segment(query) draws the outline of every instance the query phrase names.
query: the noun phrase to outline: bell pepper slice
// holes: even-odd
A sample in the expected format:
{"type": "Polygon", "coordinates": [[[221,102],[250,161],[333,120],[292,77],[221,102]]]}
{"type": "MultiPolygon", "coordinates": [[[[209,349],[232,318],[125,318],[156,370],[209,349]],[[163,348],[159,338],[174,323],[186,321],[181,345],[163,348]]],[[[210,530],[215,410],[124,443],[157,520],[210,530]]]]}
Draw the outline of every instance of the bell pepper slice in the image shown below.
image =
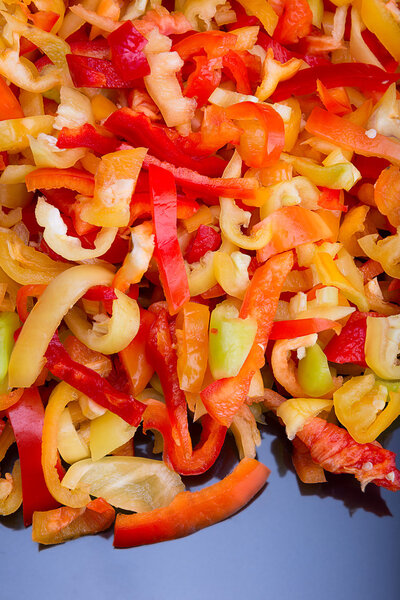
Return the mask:
{"type": "Polygon", "coordinates": [[[362,0],[361,5],[361,16],[367,28],[376,35],[379,40],[383,45],[397,61],[400,61],[400,26],[389,11],[385,3],[378,0],[362,0]]]}
{"type": "Polygon", "coordinates": [[[178,243],[176,222],[177,218],[177,198],[174,177],[170,172],[152,165],[149,170],[150,191],[155,237],[155,255],[159,268],[161,281],[171,314],[176,314],[190,297],[187,276],[181,251],[178,243]]]}
{"type": "Polygon", "coordinates": [[[56,334],[55,334],[52,339],[45,354],[48,368],[53,374],[68,383],[79,391],[87,395],[100,405],[121,417],[130,425],[138,426],[141,420],[142,415],[145,409],[144,405],[131,396],[117,390],[105,379],[94,371],[74,361],[70,357],[56,334]]]}
{"type": "Polygon", "coordinates": [[[131,81],[144,77],[150,73],[150,68],[145,54],[142,49],[147,45],[147,40],[142,34],[138,32],[131,21],[125,21],[122,25],[109,34],[107,40],[111,50],[111,57],[113,65],[118,75],[124,80],[131,81]]]}
{"type": "Polygon", "coordinates": [[[203,56],[195,56],[194,61],[196,66],[194,71],[189,75],[184,92],[184,96],[197,99],[197,108],[202,107],[207,104],[208,99],[212,93],[219,85],[221,81],[221,59],[217,58],[208,59],[203,56]]]}
{"type": "Polygon", "coordinates": [[[299,438],[309,449],[312,459],[326,470],[333,473],[352,473],[360,482],[363,489],[370,482],[393,491],[400,491],[400,472],[396,467],[394,453],[383,448],[379,445],[369,443],[361,444],[355,441],[346,430],[316,416],[302,428],[297,434],[299,438]]]}
{"type": "Polygon", "coordinates": [[[60,543],[86,535],[99,533],[108,529],[113,523],[115,519],[115,509],[107,502],[101,498],[97,498],[81,508],[64,507],[46,511],[35,511],[33,516],[32,531],[32,540],[38,543],[47,545],[60,543]]]}
{"type": "Polygon", "coordinates": [[[282,117],[270,106],[266,104],[256,103],[246,101],[227,107],[226,111],[227,117],[235,120],[239,120],[241,127],[245,130],[240,139],[239,151],[243,159],[249,167],[259,168],[267,166],[278,160],[283,149],[284,145],[284,126],[282,117]],[[249,121],[255,119],[259,127],[254,132],[254,128],[249,126],[249,121]]]}
{"type": "Polygon", "coordinates": [[[262,367],[266,361],[264,355],[283,284],[293,265],[293,256],[290,251],[273,257],[256,270],[245,295],[239,317],[244,318],[251,316],[257,321],[257,333],[252,347],[249,354],[238,375],[234,377],[218,380],[207,386],[201,393],[202,400],[209,414],[221,424],[229,426],[236,412],[245,401],[249,388],[251,380],[256,370],[262,367]]]}
{"type": "Polygon", "coordinates": [[[111,61],[104,59],[87,56],[82,56],[75,54],[67,54],[66,57],[70,73],[75,87],[103,88],[112,89],[125,89],[134,87],[135,81],[121,78],[114,67],[111,61]]]}
{"type": "Polygon", "coordinates": [[[258,18],[269,35],[273,34],[278,22],[278,17],[271,4],[266,0],[237,0],[240,5],[245,9],[246,13],[253,16],[258,18]]]}
{"type": "Polygon", "coordinates": [[[370,133],[363,127],[352,123],[348,120],[328,112],[316,106],[307,121],[306,126],[306,130],[310,133],[319,137],[324,140],[331,142],[347,150],[351,150],[359,154],[366,156],[375,156],[389,160],[396,164],[400,164],[400,143],[378,133],[374,130],[371,130],[371,137],[366,134],[370,133]]]}
{"type": "Polygon", "coordinates": [[[273,323],[269,337],[270,340],[289,339],[305,336],[313,333],[317,333],[331,329],[338,330],[339,327],[339,334],[341,328],[340,324],[329,319],[321,318],[310,318],[308,319],[298,319],[282,321],[277,321],[273,323]]]}
{"type": "Polygon", "coordinates": [[[80,127],[72,128],[63,127],[58,136],[57,147],[61,149],[70,148],[83,147],[92,149],[96,153],[101,155],[113,152],[116,150],[118,144],[117,140],[113,137],[106,136],[100,133],[93,125],[86,123],[80,127]]]}
{"type": "Polygon", "coordinates": [[[1,111],[0,120],[24,118],[24,114],[20,104],[16,97],[10,88],[2,77],[0,77],[0,103],[2,108],[1,111]]]}
{"type": "Polygon", "coordinates": [[[200,150],[195,143],[191,142],[189,138],[179,135],[175,129],[152,123],[146,115],[134,111],[129,108],[125,107],[113,112],[105,122],[104,126],[113,133],[123,138],[135,146],[143,146],[149,149],[153,156],[161,160],[166,160],[177,167],[183,167],[194,170],[205,175],[214,176],[221,175],[226,165],[225,161],[217,157],[204,157],[204,151],[200,150]]]}
{"type": "Polygon", "coordinates": [[[385,91],[391,83],[398,81],[400,77],[400,73],[389,73],[373,65],[361,63],[347,63],[331,64],[327,65],[319,65],[302,70],[296,74],[289,80],[280,83],[272,96],[273,102],[279,102],[288,98],[292,95],[297,96],[311,94],[317,90],[317,81],[320,80],[325,87],[329,89],[344,86],[344,87],[353,86],[358,88],[362,91],[385,91]]]}
{"type": "Polygon", "coordinates": [[[182,39],[172,46],[172,50],[177,52],[184,62],[190,58],[190,57],[199,55],[204,51],[209,59],[224,56],[229,49],[233,49],[235,47],[237,40],[237,36],[230,33],[219,31],[206,31],[208,32],[195,33],[182,39]]]}
{"type": "Polygon", "coordinates": [[[41,462],[42,434],[44,419],[44,408],[37,388],[33,387],[25,390],[19,402],[8,409],[8,414],[17,444],[21,466],[24,526],[31,525],[33,513],[38,510],[49,510],[59,506],[48,490],[45,481],[41,462]]]}
{"type": "Polygon", "coordinates": [[[230,49],[222,58],[222,63],[224,70],[229,72],[236,84],[236,89],[238,93],[249,95],[252,93],[249,77],[246,64],[238,53],[230,49]]]}
{"type": "Polygon", "coordinates": [[[297,205],[279,208],[272,213],[253,228],[254,233],[266,227],[270,228],[271,234],[271,239],[269,243],[257,252],[257,260],[262,263],[273,255],[296,247],[304,243],[315,242],[322,239],[329,239],[332,234],[330,229],[321,217],[316,213],[297,205]]]}
{"type": "Polygon", "coordinates": [[[37,297],[42,294],[45,289],[46,289],[47,285],[43,284],[30,284],[22,286],[17,292],[16,305],[18,315],[21,321],[25,322],[27,318],[29,313],[27,307],[27,301],[28,297],[37,297]]]}
{"type": "Polygon", "coordinates": [[[232,120],[227,117],[225,109],[217,105],[207,105],[204,110],[204,117],[201,126],[201,148],[206,151],[213,152],[217,151],[228,143],[236,145],[239,143],[242,130],[234,124],[232,120]]]}
{"type": "Polygon", "coordinates": [[[200,225],[194,237],[190,242],[185,253],[185,260],[190,264],[197,262],[199,262],[200,258],[208,252],[217,250],[221,244],[221,235],[212,227],[205,225],[200,225]]]}
{"type": "Polygon", "coordinates": [[[282,13],[273,34],[274,39],[278,40],[282,44],[294,44],[298,43],[300,39],[306,36],[311,32],[313,15],[307,0],[285,0],[282,13]]]}
{"type": "Polygon", "coordinates": [[[232,473],[219,482],[196,492],[183,492],[177,495],[169,506],[146,513],[129,515],[118,515],[116,521],[114,543],[114,547],[131,547],[174,539],[187,535],[227,518],[245,506],[251,499],[264,485],[270,473],[268,468],[254,459],[244,458],[232,473]]]}
{"type": "Polygon", "coordinates": [[[343,193],[338,189],[323,188],[320,189],[321,193],[318,201],[318,205],[322,208],[329,210],[338,210],[342,212],[347,212],[348,208],[343,202],[343,193]]]}
{"type": "Polygon", "coordinates": [[[38,189],[49,189],[66,188],[71,189],[85,196],[93,196],[94,190],[94,178],[91,174],[81,170],[73,168],[66,169],[48,168],[41,168],[33,171],[25,176],[25,181],[28,191],[34,191],[38,189]]]}
{"type": "Polygon", "coordinates": [[[130,344],[118,354],[123,366],[128,374],[129,381],[132,395],[136,395],[143,391],[153,375],[154,369],[150,363],[146,355],[146,343],[150,330],[150,328],[155,319],[153,314],[143,309],[140,309],[140,326],[137,334],[130,344]]]}
{"type": "Polygon", "coordinates": [[[334,388],[334,383],[327,359],[321,347],[316,343],[312,346],[310,346],[305,349],[306,354],[303,358],[299,360],[297,372],[298,381],[301,387],[307,395],[316,398],[320,398],[329,392],[334,388]]]}
{"type": "Polygon", "coordinates": [[[367,321],[367,316],[379,316],[377,312],[366,313],[355,311],[350,316],[347,322],[343,327],[341,332],[338,336],[334,336],[325,347],[324,351],[327,358],[330,362],[342,364],[354,364],[367,367],[365,360],[365,352],[364,348],[366,339],[367,321]]]}
{"type": "MultiPolygon", "coordinates": [[[[150,155],[146,155],[142,167],[148,170],[152,166],[157,166],[168,171],[174,176],[176,183],[184,188],[199,194],[206,203],[210,203],[209,197],[218,197],[222,196],[244,200],[249,199],[255,199],[259,184],[255,178],[213,178],[202,175],[195,171],[182,167],[177,167],[167,162],[163,162],[150,155]]],[[[211,202],[216,203],[213,199],[211,202]]]]}
{"type": "Polygon", "coordinates": [[[324,483],[326,482],[326,478],[324,474],[324,471],[321,466],[316,464],[312,459],[308,448],[296,436],[292,442],[293,446],[292,461],[297,475],[302,482],[307,484],[324,483]]]}
{"type": "Polygon", "coordinates": [[[331,65],[332,63],[324,58],[315,55],[307,54],[304,55],[287,49],[287,48],[279,43],[279,42],[263,31],[260,31],[258,35],[257,42],[266,52],[270,47],[273,51],[274,59],[282,63],[286,63],[292,58],[296,58],[304,60],[310,67],[321,65],[331,65]]]}
{"type": "Polygon", "coordinates": [[[194,393],[200,393],[207,366],[208,346],[208,327],[210,316],[210,312],[208,306],[188,301],[178,314],[176,322],[177,352],[177,370],[180,386],[182,390],[194,393]]]}
{"type": "Polygon", "coordinates": [[[320,80],[317,80],[317,92],[324,106],[328,111],[341,116],[352,112],[350,101],[344,87],[333,88],[329,91],[320,80]]]}
{"type": "Polygon", "coordinates": [[[380,174],[374,186],[374,197],[377,207],[380,212],[388,217],[389,223],[395,227],[400,226],[400,209],[398,200],[400,193],[400,169],[391,165],[383,170],[380,174]]]}

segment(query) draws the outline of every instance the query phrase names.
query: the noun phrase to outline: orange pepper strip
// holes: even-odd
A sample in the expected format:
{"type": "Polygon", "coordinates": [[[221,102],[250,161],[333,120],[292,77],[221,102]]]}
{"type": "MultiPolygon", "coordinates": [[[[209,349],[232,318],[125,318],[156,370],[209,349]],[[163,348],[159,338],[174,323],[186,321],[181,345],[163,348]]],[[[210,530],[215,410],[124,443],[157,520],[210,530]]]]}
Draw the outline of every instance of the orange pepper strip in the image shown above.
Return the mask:
{"type": "Polygon", "coordinates": [[[118,353],[120,359],[128,375],[130,385],[131,393],[135,396],[144,390],[147,384],[150,380],[155,370],[148,360],[146,354],[146,342],[149,334],[150,328],[155,319],[153,314],[141,308],[140,315],[140,326],[137,335],[125,349],[118,353]]]}
{"type": "Polygon", "coordinates": [[[378,133],[374,130],[371,130],[371,137],[368,136],[365,128],[351,122],[350,120],[340,117],[318,107],[315,107],[307,121],[305,127],[308,132],[324,140],[329,141],[347,150],[351,150],[364,156],[373,156],[387,159],[396,164],[400,164],[400,143],[378,133]]]}
{"type": "Polygon", "coordinates": [[[178,314],[176,324],[177,348],[177,369],[181,389],[185,391],[196,393],[201,391],[203,381],[207,366],[208,354],[208,329],[210,314],[209,307],[204,305],[193,302],[187,302],[178,314]]]}
{"type": "Polygon", "coordinates": [[[391,165],[382,171],[376,182],[374,192],[374,199],[377,207],[380,212],[388,217],[389,223],[395,227],[400,226],[400,169],[391,165]]]}
{"type": "Polygon", "coordinates": [[[325,87],[321,81],[317,79],[317,92],[323,104],[328,111],[341,116],[352,112],[351,105],[345,88],[341,87],[329,89],[325,87]]]}
{"type": "Polygon", "coordinates": [[[9,119],[22,118],[25,116],[22,110],[21,106],[19,102],[10,88],[2,77],[0,77],[0,104],[1,108],[0,117],[0,121],[9,119]]]}
{"type": "Polygon", "coordinates": [[[270,472],[267,467],[254,459],[244,458],[229,475],[219,482],[196,492],[183,492],[178,494],[169,506],[145,513],[127,515],[119,514],[116,519],[114,543],[114,547],[131,547],[174,539],[188,535],[208,526],[212,525],[234,514],[249,502],[254,495],[264,486],[270,472]]]}
{"type": "Polygon", "coordinates": [[[45,545],[60,543],[85,535],[98,533],[107,529],[111,526],[115,518],[115,509],[107,502],[103,498],[98,498],[88,503],[84,508],[73,508],[64,506],[53,510],[45,511],[36,511],[33,515],[32,540],[45,545]]]}
{"type": "Polygon", "coordinates": [[[42,189],[67,188],[75,191],[85,196],[93,196],[94,190],[94,176],[84,171],[73,168],[66,169],[48,168],[40,168],[28,174],[25,179],[26,186],[28,191],[33,191],[37,189],[42,189]]]}
{"type": "Polygon", "coordinates": [[[326,479],[323,468],[312,460],[310,452],[303,442],[299,438],[295,437],[292,442],[293,446],[292,461],[297,474],[300,480],[304,483],[310,484],[326,482],[326,479]]]}
{"type": "Polygon", "coordinates": [[[372,259],[367,260],[359,269],[363,275],[364,283],[366,283],[379,275],[384,272],[384,270],[380,263],[372,259]]]}

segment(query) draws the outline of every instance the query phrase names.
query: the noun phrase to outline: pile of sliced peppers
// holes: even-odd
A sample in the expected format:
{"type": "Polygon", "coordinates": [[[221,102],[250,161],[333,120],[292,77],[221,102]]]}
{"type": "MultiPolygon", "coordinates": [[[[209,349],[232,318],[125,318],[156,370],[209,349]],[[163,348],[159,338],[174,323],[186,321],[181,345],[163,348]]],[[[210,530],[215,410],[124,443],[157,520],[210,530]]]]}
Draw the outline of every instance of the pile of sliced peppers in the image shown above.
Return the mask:
{"type": "Polygon", "coordinates": [[[16,456],[14,468],[0,478],[0,516],[22,509],[25,527],[31,525],[33,541],[52,545],[114,527],[116,548],[173,540],[226,518],[243,508],[264,486],[270,470],[255,458],[267,412],[280,421],[293,445],[293,466],[304,484],[325,483],[325,472],[353,474],[363,488],[369,483],[399,492],[400,476],[394,453],[380,446],[381,436],[400,416],[400,155],[400,11],[383,0],[245,0],[93,1],[80,3],[0,1],[0,460],[16,456]],[[195,492],[185,491],[185,476],[201,475],[222,459],[225,440],[231,434],[237,447],[238,464],[224,480],[195,492]],[[135,448],[145,435],[155,439],[152,456],[135,456],[135,448]],[[194,424],[202,426],[199,441],[193,437],[194,424]]]}

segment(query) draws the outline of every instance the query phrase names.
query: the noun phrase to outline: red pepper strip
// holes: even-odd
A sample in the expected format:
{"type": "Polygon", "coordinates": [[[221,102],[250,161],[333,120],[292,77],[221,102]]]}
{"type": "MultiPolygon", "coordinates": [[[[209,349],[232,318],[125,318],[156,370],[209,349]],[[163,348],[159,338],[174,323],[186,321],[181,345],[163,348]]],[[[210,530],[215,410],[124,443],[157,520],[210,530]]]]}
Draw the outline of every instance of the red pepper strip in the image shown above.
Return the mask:
{"type": "Polygon", "coordinates": [[[176,51],[184,61],[193,56],[205,52],[208,58],[215,58],[223,56],[231,49],[235,47],[237,40],[237,36],[233,34],[220,31],[207,31],[209,32],[196,33],[181,40],[172,47],[172,51],[176,51]]]}
{"type": "Polygon", "coordinates": [[[366,367],[364,346],[366,337],[366,320],[369,315],[374,317],[383,316],[374,312],[364,313],[356,311],[350,315],[347,322],[338,336],[334,336],[327,345],[324,350],[327,359],[331,362],[342,364],[351,363],[366,367]]]}
{"type": "Polygon", "coordinates": [[[212,93],[219,85],[221,81],[221,71],[222,63],[220,58],[207,59],[205,56],[196,56],[194,59],[196,66],[195,70],[189,75],[186,86],[184,90],[184,96],[192,98],[196,98],[198,108],[202,107],[207,104],[208,99],[212,93]]]}
{"type": "Polygon", "coordinates": [[[353,86],[358,88],[362,91],[385,91],[390,84],[397,81],[400,77],[400,73],[391,74],[374,65],[362,63],[340,63],[336,64],[321,65],[303,69],[288,80],[280,83],[271,98],[275,103],[287,99],[292,95],[296,96],[314,93],[317,89],[317,80],[321,81],[325,87],[330,88],[345,86],[353,86]]]}
{"type": "Polygon", "coordinates": [[[79,391],[87,395],[100,405],[121,417],[129,424],[134,426],[138,426],[145,408],[143,404],[131,396],[117,390],[113,387],[102,377],[94,371],[72,360],[66,351],[59,339],[57,333],[52,338],[45,355],[47,362],[47,366],[53,375],[63,380],[79,391]]]}
{"type": "Polygon", "coordinates": [[[30,284],[23,286],[18,290],[16,300],[16,305],[18,314],[21,321],[25,322],[27,318],[29,313],[27,307],[27,301],[28,297],[39,297],[43,292],[46,289],[47,285],[43,284],[30,284]]]}
{"type": "Polygon", "coordinates": [[[54,510],[43,512],[38,511],[34,513],[32,532],[32,538],[35,542],[48,545],[60,543],[85,535],[98,533],[104,531],[110,527],[115,519],[115,509],[107,502],[101,498],[97,498],[89,502],[85,507],[79,508],[74,508],[63,506],[54,510]]]}
{"type": "Polygon", "coordinates": [[[80,147],[90,148],[98,154],[107,154],[115,151],[118,144],[117,140],[113,137],[107,136],[100,133],[93,125],[87,123],[79,127],[71,128],[63,127],[59,133],[57,143],[57,148],[66,149],[80,147]]]}
{"type": "Polygon", "coordinates": [[[2,77],[0,77],[0,104],[1,108],[0,117],[0,121],[3,120],[19,118],[23,118],[24,114],[21,107],[19,102],[14,94],[10,88],[2,77]]]}
{"type": "Polygon", "coordinates": [[[348,208],[341,200],[343,195],[341,190],[326,188],[322,187],[324,188],[320,188],[320,196],[318,200],[318,205],[322,208],[330,210],[339,210],[343,212],[347,212],[348,208]]]}
{"type": "Polygon", "coordinates": [[[223,56],[222,61],[223,67],[229,72],[236,83],[236,88],[238,93],[249,95],[252,93],[248,74],[246,65],[243,60],[238,53],[230,50],[223,56]]]}
{"type": "Polygon", "coordinates": [[[177,236],[177,197],[174,177],[170,172],[152,165],[149,170],[150,191],[155,237],[155,257],[159,268],[160,278],[171,315],[176,314],[190,297],[187,275],[177,236]]]}
{"type": "Polygon", "coordinates": [[[102,38],[98,38],[94,40],[85,40],[70,42],[69,43],[71,49],[71,53],[73,54],[90,57],[104,59],[110,59],[111,55],[110,48],[106,39],[102,38]]]}
{"type": "Polygon", "coordinates": [[[293,265],[293,255],[290,251],[273,257],[256,270],[247,290],[240,313],[240,318],[252,317],[256,319],[258,328],[255,340],[249,354],[238,375],[234,377],[217,380],[206,387],[201,393],[201,398],[209,414],[223,425],[229,426],[235,414],[246,399],[251,381],[255,371],[263,366],[265,362],[264,354],[272,327],[281,290],[284,282],[293,265]]]}
{"type": "Polygon", "coordinates": [[[399,63],[395,60],[372,32],[367,29],[364,29],[361,34],[363,39],[366,43],[375,56],[388,72],[395,72],[399,65],[399,63]]]}
{"type": "Polygon", "coordinates": [[[326,482],[326,479],[323,468],[312,460],[309,450],[301,440],[296,436],[292,441],[293,450],[292,453],[292,462],[297,475],[302,482],[309,484],[322,483],[326,482]]]}
{"type": "Polygon", "coordinates": [[[190,242],[186,251],[185,256],[186,261],[190,264],[197,262],[209,251],[215,251],[221,246],[221,235],[210,226],[200,225],[194,237],[190,242]]]}
{"type": "Polygon", "coordinates": [[[330,229],[320,216],[316,213],[310,210],[297,205],[293,205],[280,208],[271,213],[264,221],[257,224],[253,229],[254,233],[268,223],[271,229],[271,241],[265,246],[257,251],[257,261],[263,262],[275,254],[295,248],[304,243],[309,243],[318,241],[322,239],[329,239],[332,234],[330,229]]]}
{"type": "Polygon", "coordinates": [[[311,32],[313,15],[307,0],[285,0],[283,12],[274,31],[273,35],[274,39],[278,40],[281,44],[295,44],[302,38],[306,36],[311,32]]]}
{"type": "Polygon", "coordinates": [[[313,461],[319,464],[325,469],[333,473],[352,473],[364,487],[369,481],[392,491],[400,491],[400,472],[396,467],[394,453],[384,449],[376,443],[369,443],[361,444],[355,441],[346,430],[320,418],[315,417],[304,426],[302,430],[297,433],[298,438],[308,447],[313,461]]]}
{"type": "Polygon", "coordinates": [[[264,485],[270,473],[268,468],[254,459],[244,458],[229,475],[222,480],[197,492],[183,492],[177,495],[169,506],[146,513],[127,515],[118,514],[116,519],[114,543],[115,547],[131,547],[174,539],[188,535],[203,528],[214,524],[232,515],[246,505],[264,485]]]}
{"type": "Polygon", "coordinates": [[[308,132],[321,138],[339,145],[344,148],[366,156],[376,156],[387,159],[396,164],[400,164],[400,143],[378,133],[371,139],[366,134],[366,129],[347,120],[322,109],[318,107],[315,107],[308,119],[305,127],[308,132]]]}
{"type": "Polygon", "coordinates": [[[390,165],[390,162],[384,159],[376,157],[368,157],[360,155],[355,155],[353,159],[353,163],[355,167],[359,170],[363,178],[376,180],[384,169],[390,165]]]}
{"type": "Polygon", "coordinates": [[[59,506],[48,490],[44,478],[41,461],[42,432],[44,419],[44,408],[37,388],[33,387],[25,390],[19,402],[7,410],[17,444],[21,467],[24,523],[28,527],[32,522],[32,514],[38,510],[49,510],[59,506]]]}
{"type": "MultiPolygon", "coordinates": [[[[131,226],[137,219],[149,216],[151,217],[151,207],[150,192],[140,192],[133,195],[130,207],[130,222],[129,226],[131,226]]],[[[196,201],[181,194],[177,194],[177,219],[186,219],[191,217],[198,211],[199,205],[196,201]]]]}
{"type": "Polygon", "coordinates": [[[228,143],[238,145],[240,141],[240,136],[243,130],[236,126],[231,119],[228,119],[225,109],[216,105],[208,105],[204,110],[204,117],[201,126],[201,148],[206,151],[213,152],[217,151],[228,143]]]}
{"type": "Polygon", "coordinates": [[[83,297],[84,299],[92,301],[112,301],[118,298],[113,288],[108,286],[102,285],[96,285],[91,288],[87,291],[83,297]]]}
{"type": "Polygon", "coordinates": [[[304,319],[281,321],[274,322],[269,336],[269,340],[290,339],[316,333],[337,327],[338,323],[329,319],[321,318],[309,318],[304,319]]]}
{"type": "Polygon", "coordinates": [[[331,65],[332,63],[324,58],[317,56],[297,53],[289,50],[283,46],[276,40],[271,37],[264,31],[260,31],[258,35],[257,43],[263,47],[267,52],[269,48],[272,48],[274,55],[274,59],[282,63],[288,62],[292,58],[298,58],[302,59],[311,67],[322,65],[331,65]]]}
{"type": "Polygon", "coordinates": [[[135,146],[145,146],[156,158],[167,161],[178,167],[185,167],[206,175],[217,176],[221,175],[227,163],[218,157],[204,157],[204,150],[199,149],[198,144],[193,143],[191,139],[180,135],[174,129],[152,123],[146,115],[136,112],[126,107],[113,112],[104,123],[105,127],[114,134],[122,137],[135,146]]]}
{"type": "Polygon", "coordinates": [[[66,57],[70,73],[75,87],[105,88],[118,89],[134,87],[134,80],[125,80],[120,77],[114,67],[111,61],[103,59],[72,54],[67,54],[66,57]]]}
{"type": "Polygon", "coordinates": [[[200,197],[204,197],[204,202],[210,203],[208,196],[214,197],[218,197],[222,196],[239,199],[254,199],[259,185],[255,178],[213,178],[202,175],[195,171],[182,167],[177,167],[167,162],[163,162],[152,156],[147,154],[143,163],[143,168],[148,169],[154,165],[168,171],[174,176],[176,183],[186,189],[198,193],[200,197]]]}
{"type": "Polygon", "coordinates": [[[44,189],[67,188],[75,191],[84,196],[93,196],[94,190],[94,177],[88,172],[73,168],[65,169],[61,169],[48,167],[37,169],[26,175],[25,180],[28,191],[34,191],[37,189],[44,189]]]}
{"type": "Polygon", "coordinates": [[[156,366],[165,397],[166,409],[165,414],[156,408],[146,410],[143,425],[144,429],[155,428],[161,432],[164,438],[165,448],[165,460],[178,472],[185,475],[194,474],[199,474],[206,471],[214,462],[219,454],[226,434],[226,428],[220,425],[207,415],[202,420],[202,436],[198,446],[193,452],[191,439],[188,427],[186,398],[184,393],[180,388],[177,370],[177,356],[172,344],[171,333],[166,309],[158,309],[156,321],[152,324],[147,341],[147,353],[152,364],[156,366]]]}
{"type": "Polygon", "coordinates": [[[154,369],[147,358],[146,353],[146,344],[149,334],[151,326],[156,317],[153,314],[143,309],[140,309],[140,326],[137,334],[130,344],[123,350],[118,353],[121,362],[127,373],[132,394],[136,395],[143,391],[154,373],[154,369]]]}
{"type": "Polygon", "coordinates": [[[145,54],[142,49],[147,45],[147,39],[136,30],[131,21],[126,21],[119,27],[108,35],[108,43],[110,47],[113,66],[120,77],[124,80],[130,81],[144,77],[150,73],[150,68],[145,54]]]}
{"type": "Polygon", "coordinates": [[[246,143],[244,147],[240,147],[240,151],[243,159],[249,167],[261,168],[269,165],[278,160],[283,149],[285,140],[284,125],[282,117],[268,104],[256,103],[246,101],[229,106],[226,110],[227,117],[236,120],[245,121],[243,126],[246,143]],[[247,134],[246,120],[255,119],[259,124],[261,132],[257,131],[255,135],[252,127],[247,134]]]}
{"type": "MultiPolygon", "coordinates": [[[[28,19],[32,21],[34,25],[46,32],[50,32],[57,21],[60,17],[60,15],[51,11],[38,11],[37,13],[29,14],[28,19]]],[[[37,49],[36,45],[27,39],[21,36],[20,45],[20,56],[22,56],[37,49]]]]}

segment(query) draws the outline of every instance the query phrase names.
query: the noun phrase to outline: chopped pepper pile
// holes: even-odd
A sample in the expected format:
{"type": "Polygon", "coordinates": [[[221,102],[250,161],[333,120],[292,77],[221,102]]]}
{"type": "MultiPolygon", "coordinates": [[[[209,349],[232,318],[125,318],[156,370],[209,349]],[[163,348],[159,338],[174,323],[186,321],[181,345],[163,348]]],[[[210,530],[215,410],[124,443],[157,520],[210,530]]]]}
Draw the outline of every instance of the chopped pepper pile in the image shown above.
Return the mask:
{"type": "Polygon", "coordinates": [[[352,474],[362,487],[371,484],[399,492],[400,476],[393,452],[383,448],[381,436],[400,416],[400,101],[400,12],[395,3],[382,0],[257,0],[185,1],[93,0],[80,3],[0,1],[0,462],[16,441],[18,455],[13,469],[0,479],[0,515],[8,515],[22,508],[25,527],[32,524],[33,541],[52,545],[114,527],[114,546],[129,547],[175,539],[227,518],[245,506],[264,486],[271,471],[256,459],[264,419],[279,419],[293,445],[293,465],[302,483],[325,483],[325,472],[352,474]],[[185,491],[185,476],[202,475],[221,459],[226,438],[233,435],[239,463],[225,479],[195,492],[185,491]],[[135,447],[146,436],[154,437],[153,456],[135,456],[135,447]]]}

